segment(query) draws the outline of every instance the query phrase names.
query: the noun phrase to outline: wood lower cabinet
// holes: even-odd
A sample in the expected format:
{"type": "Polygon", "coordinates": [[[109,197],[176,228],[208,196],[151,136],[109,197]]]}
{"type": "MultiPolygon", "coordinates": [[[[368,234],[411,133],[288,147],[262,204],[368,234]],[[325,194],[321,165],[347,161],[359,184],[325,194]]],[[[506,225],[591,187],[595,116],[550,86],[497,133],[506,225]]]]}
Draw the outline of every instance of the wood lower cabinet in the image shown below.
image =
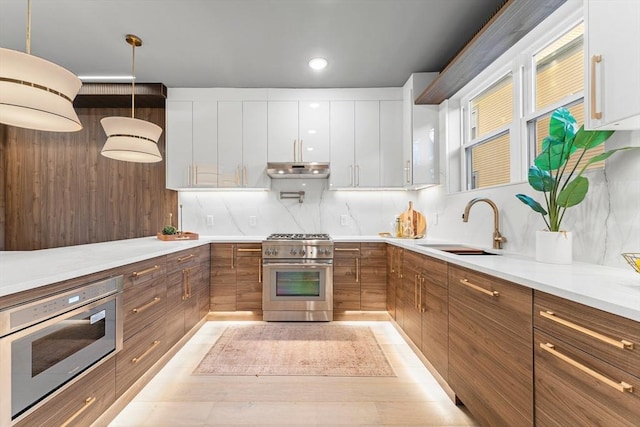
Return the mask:
{"type": "Polygon", "coordinates": [[[237,243],[236,248],[236,310],[247,310],[255,312],[262,312],[262,290],[263,286],[262,279],[262,255],[261,243],[237,243]]]}
{"type": "Polygon", "coordinates": [[[360,252],[360,261],[361,297],[360,295],[361,310],[382,311],[386,310],[387,277],[386,256],[386,243],[361,243],[360,252]]]}
{"type": "Polygon", "coordinates": [[[393,319],[396,320],[396,291],[398,279],[397,267],[396,263],[397,257],[397,252],[401,249],[391,245],[387,245],[386,249],[387,261],[387,278],[386,301],[386,310],[393,319]]]}
{"type": "Polygon", "coordinates": [[[640,323],[541,292],[534,290],[535,412],[536,426],[640,426],[640,323]]]}
{"type": "Polygon", "coordinates": [[[448,382],[458,398],[465,404],[479,423],[484,426],[533,426],[533,403],[532,290],[494,277],[460,267],[448,265],[449,301],[449,351],[448,382]]]}
{"type": "Polygon", "coordinates": [[[77,382],[73,384],[15,425],[17,427],[28,427],[37,426],[41,427],[66,425],[70,427],[83,426],[88,426],[113,404],[116,399],[116,386],[115,381],[116,359],[113,357],[103,363],[77,382]]]}
{"type": "Polygon", "coordinates": [[[402,301],[403,307],[403,322],[402,329],[417,347],[421,349],[422,343],[422,314],[419,300],[420,300],[422,276],[422,262],[425,257],[414,252],[409,251],[405,251],[404,256],[403,272],[404,272],[402,281],[403,295],[402,301]]]}
{"type": "Polygon", "coordinates": [[[237,272],[236,251],[236,243],[211,244],[211,254],[210,301],[210,307],[211,311],[235,311],[237,308],[236,295],[237,291],[236,276],[237,272]]]}
{"type": "Polygon", "coordinates": [[[356,243],[338,242],[334,244],[333,291],[333,305],[334,313],[338,313],[346,311],[357,311],[361,310],[361,243],[356,243]]]}

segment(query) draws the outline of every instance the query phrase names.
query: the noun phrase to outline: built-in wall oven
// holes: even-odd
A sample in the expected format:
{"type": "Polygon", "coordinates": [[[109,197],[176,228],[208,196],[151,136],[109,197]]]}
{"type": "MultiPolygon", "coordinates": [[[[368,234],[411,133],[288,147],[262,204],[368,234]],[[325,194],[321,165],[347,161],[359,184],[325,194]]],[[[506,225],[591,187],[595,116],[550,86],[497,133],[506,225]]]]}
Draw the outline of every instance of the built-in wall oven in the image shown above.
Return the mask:
{"type": "Polygon", "coordinates": [[[263,320],[268,321],[333,321],[333,243],[327,234],[272,234],[262,243],[263,269],[263,320]]]}
{"type": "Polygon", "coordinates": [[[15,421],[35,409],[72,381],[117,353],[122,347],[123,338],[122,313],[123,276],[117,276],[0,311],[0,397],[0,426],[10,425],[15,421]]]}

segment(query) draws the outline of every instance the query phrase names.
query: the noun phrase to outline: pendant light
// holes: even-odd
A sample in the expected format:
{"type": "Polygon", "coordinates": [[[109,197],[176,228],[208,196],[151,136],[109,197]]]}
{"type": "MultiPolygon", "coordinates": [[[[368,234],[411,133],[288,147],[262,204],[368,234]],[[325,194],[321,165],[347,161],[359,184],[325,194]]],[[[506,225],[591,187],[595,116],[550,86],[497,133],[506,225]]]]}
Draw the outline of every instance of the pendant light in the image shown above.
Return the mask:
{"type": "Polygon", "coordinates": [[[100,120],[107,137],[105,144],[101,151],[102,156],[117,160],[140,163],[152,163],[161,161],[162,157],[158,148],[157,142],[162,132],[161,128],[155,124],[135,118],[135,48],[142,45],[142,39],[129,33],[124,40],[133,47],[132,62],[132,95],[131,118],[125,117],[107,117],[100,120]]]}
{"type": "Polygon", "coordinates": [[[77,76],[64,68],[46,60],[30,54],[31,46],[30,28],[31,24],[31,13],[30,0],[27,1],[26,53],[6,48],[0,48],[0,123],[23,128],[46,131],[61,132],[78,131],[82,129],[82,125],[73,107],[73,100],[77,94],[82,84],[77,76]]]}

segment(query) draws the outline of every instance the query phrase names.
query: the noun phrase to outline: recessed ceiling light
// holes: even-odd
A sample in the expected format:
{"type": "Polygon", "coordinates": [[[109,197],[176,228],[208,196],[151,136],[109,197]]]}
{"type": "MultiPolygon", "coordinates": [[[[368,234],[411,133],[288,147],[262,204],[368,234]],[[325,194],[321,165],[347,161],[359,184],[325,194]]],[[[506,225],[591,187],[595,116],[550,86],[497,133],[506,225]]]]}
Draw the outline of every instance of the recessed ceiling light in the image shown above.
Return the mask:
{"type": "Polygon", "coordinates": [[[327,67],[328,63],[327,59],[321,58],[314,58],[310,60],[308,64],[311,69],[318,71],[322,70],[327,67]]]}

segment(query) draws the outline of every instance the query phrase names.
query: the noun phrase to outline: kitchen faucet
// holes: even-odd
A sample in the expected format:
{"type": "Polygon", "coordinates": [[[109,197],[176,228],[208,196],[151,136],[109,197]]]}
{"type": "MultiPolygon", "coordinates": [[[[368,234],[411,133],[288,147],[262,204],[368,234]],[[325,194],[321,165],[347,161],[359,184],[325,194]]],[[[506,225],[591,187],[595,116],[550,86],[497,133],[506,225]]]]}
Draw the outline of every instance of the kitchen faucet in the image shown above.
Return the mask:
{"type": "Polygon", "coordinates": [[[473,205],[478,202],[485,202],[491,206],[493,210],[494,214],[494,221],[493,244],[493,249],[501,249],[503,244],[508,240],[503,236],[502,236],[499,230],[499,213],[497,205],[491,200],[487,198],[476,198],[469,201],[466,206],[464,212],[462,216],[463,222],[468,222],[470,210],[473,205]]]}

